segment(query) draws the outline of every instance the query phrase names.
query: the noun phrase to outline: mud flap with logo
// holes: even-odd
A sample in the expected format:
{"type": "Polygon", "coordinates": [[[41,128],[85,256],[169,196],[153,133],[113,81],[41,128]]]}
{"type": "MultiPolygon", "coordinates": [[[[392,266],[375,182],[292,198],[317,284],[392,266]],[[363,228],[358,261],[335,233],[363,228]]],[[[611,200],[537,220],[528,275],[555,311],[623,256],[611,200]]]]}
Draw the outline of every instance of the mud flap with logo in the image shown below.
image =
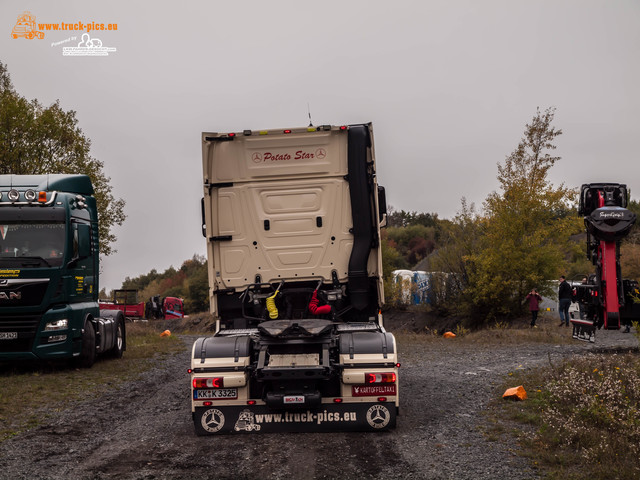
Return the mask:
{"type": "Polygon", "coordinates": [[[384,403],[324,404],[319,409],[286,411],[275,412],[264,406],[223,406],[197,407],[193,415],[195,431],[199,435],[205,435],[223,433],[235,433],[258,432],[262,433],[279,432],[319,432],[342,431],[380,431],[396,427],[396,408],[393,402],[384,403]]]}

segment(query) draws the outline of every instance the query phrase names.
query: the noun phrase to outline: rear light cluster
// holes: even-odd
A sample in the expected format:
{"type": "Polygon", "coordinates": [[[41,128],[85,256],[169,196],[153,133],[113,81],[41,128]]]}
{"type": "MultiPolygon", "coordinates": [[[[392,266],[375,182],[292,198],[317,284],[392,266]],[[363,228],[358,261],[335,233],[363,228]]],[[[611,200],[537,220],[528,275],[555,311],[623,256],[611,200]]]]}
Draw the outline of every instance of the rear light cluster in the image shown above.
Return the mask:
{"type": "Polygon", "coordinates": [[[193,378],[193,389],[208,388],[223,388],[223,377],[215,377],[213,378],[193,378]]]}
{"type": "Polygon", "coordinates": [[[396,374],[392,372],[388,373],[365,373],[365,384],[393,383],[397,382],[396,381],[396,374]]]}

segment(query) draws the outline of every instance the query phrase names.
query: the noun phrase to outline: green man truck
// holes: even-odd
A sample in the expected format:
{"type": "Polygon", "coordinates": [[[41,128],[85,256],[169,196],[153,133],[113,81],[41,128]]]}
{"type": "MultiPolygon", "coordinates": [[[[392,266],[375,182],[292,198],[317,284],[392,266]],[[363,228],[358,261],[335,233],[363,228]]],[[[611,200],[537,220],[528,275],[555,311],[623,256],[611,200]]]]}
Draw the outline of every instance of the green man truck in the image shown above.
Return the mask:
{"type": "Polygon", "coordinates": [[[126,347],[125,320],[121,311],[100,311],[98,303],[99,246],[97,210],[93,187],[88,176],[82,175],[0,175],[0,362],[31,360],[73,359],[79,366],[90,367],[99,353],[121,358],[126,347]]]}
{"type": "Polygon", "coordinates": [[[216,321],[216,334],[197,339],[192,348],[190,372],[192,414],[196,435],[255,432],[355,430],[378,431],[394,428],[399,407],[398,355],[395,337],[384,329],[381,307],[384,301],[379,228],[387,221],[383,187],[377,185],[372,124],[349,125],[202,134],[204,186],[203,229],[207,244],[211,310],[216,321]]]}

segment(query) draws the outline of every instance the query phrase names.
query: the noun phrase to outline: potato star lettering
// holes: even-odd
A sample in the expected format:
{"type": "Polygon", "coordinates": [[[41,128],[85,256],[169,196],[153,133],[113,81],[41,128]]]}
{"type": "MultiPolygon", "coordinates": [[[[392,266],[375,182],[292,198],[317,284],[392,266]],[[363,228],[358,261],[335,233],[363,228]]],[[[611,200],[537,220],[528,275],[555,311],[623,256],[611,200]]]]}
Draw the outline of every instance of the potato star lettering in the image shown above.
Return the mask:
{"type": "Polygon", "coordinates": [[[289,154],[273,154],[270,152],[266,152],[264,155],[264,161],[282,161],[291,160],[291,155],[289,154]]]}
{"type": "Polygon", "coordinates": [[[297,160],[300,159],[310,159],[314,158],[314,154],[305,152],[303,151],[297,151],[294,158],[297,160]]]}

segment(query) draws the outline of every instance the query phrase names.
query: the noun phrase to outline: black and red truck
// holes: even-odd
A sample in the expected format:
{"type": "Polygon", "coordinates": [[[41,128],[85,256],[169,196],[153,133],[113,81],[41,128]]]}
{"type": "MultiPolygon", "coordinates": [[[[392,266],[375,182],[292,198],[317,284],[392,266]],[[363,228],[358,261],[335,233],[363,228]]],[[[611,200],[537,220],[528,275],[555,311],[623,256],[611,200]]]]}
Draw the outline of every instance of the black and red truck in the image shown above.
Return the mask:
{"type": "Polygon", "coordinates": [[[628,235],[636,220],[636,214],[626,208],[629,201],[629,192],[626,184],[610,183],[582,184],[579,205],[579,214],[583,216],[587,233],[587,256],[592,262],[595,268],[595,273],[589,275],[587,283],[575,286],[578,301],[584,304],[585,318],[572,319],[574,339],[595,342],[595,333],[597,329],[615,330],[620,329],[624,314],[633,311],[628,304],[633,289],[637,287],[637,282],[623,281],[620,263],[620,248],[623,238],[628,235]]]}

